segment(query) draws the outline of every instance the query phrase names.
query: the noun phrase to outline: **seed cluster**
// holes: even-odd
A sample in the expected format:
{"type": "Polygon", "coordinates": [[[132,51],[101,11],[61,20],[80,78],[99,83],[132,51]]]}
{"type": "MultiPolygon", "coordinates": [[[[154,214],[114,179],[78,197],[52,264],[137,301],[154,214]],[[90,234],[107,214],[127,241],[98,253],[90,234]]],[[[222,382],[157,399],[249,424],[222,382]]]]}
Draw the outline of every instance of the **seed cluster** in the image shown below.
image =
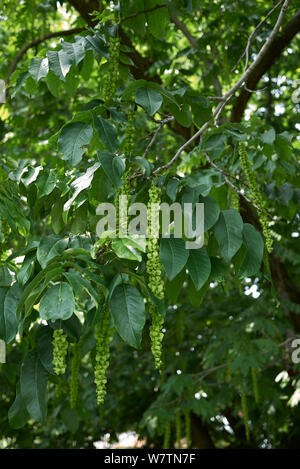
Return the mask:
{"type": "Polygon", "coordinates": [[[237,192],[231,188],[229,190],[230,208],[234,209],[239,212],[239,207],[240,209],[239,202],[239,196],[237,192]]]}
{"type": "Polygon", "coordinates": [[[78,395],[79,379],[78,379],[80,364],[80,356],[81,342],[79,341],[78,343],[74,345],[73,350],[73,356],[71,362],[71,374],[70,395],[70,406],[71,408],[75,408],[77,403],[78,395]]]}
{"type": "Polygon", "coordinates": [[[123,204],[121,198],[121,206],[120,203],[120,196],[127,196],[127,205],[130,205],[131,193],[131,188],[129,179],[130,171],[128,169],[122,177],[122,179],[124,182],[122,186],[116,191],[115,200],[115,204],[114,202],[116,213],[116,237],[119,237],[119,225],[124,232],[126,228],[127,218],[127,206],[123,204]]]}
{"type": "Polygon", "coordinates": [[[109,101],[114,98],[116,93],[118,76],[119,74],[119,54],[120,42],[118,37],[111,38],[109,52],[109,58],[107,75],[105,81],[103,88],[103,98],[105,102],[109,101]]]}
{"type": "Polygon", "coordinates": [[[52,364],[53,362],[54,371],[57,375],[64,374],[66,369],[66,359],[68,347],[67,335],[63,333],[63,329],[56,329],[53,334],[53,339],[52,343],[53,347],[53,359],[52,364]]]}
{"type": "MultiPolygon", "coordinates": [[[[262,209],[265,209],[265,204],[264,200],[263,200],[256,181],[255,175],[251,168],[251,164],[248,157],[245,144],[241,141],[239,144],[239,152],[241,165],[246,175],[250,189],[251,193],[251,199],[256,205],[262,209]]],[[[263,233],[265,240],[266,248],[269,253],[272,251],[272,247],[273,241],[269,226],[267,215],[263,212],[259,211],[258,215],[262,228],[263,233]]]]}
{"type": "Polygon", "coordinates": [[[109,310],[106,306],[102,311],[102,313],[100,321],[96,328],[95,336],[96,340],[96,346],[95,367],[94,372],[96,388],[97,400],[99,406],[104,403],[106,392],[106,382],[107,384],[106,372],[109,365],[109,360],[110,356],[109,345],[110,336],[109,331],[109,310]]]}
{"type": "MultiPolygon", "coordinates": [[[[162,276],[162,268],[159,256],[159,245],[158,241],[159,233],[159,216],[160,190],[153,182],[149,190],[148,215],[148,224],[149,230],[147,244],[147,270],[149,286],[154,296],[162,300],[164,297],[164,288],[162,276]]],[[[165,321],[153,303],[149,304],[149,312],[151,319],[150,331],[151,347],[155,363],[155,368],[161,370],[162,362],[162,343],[163,337],[162,328],[165,321]]]]}

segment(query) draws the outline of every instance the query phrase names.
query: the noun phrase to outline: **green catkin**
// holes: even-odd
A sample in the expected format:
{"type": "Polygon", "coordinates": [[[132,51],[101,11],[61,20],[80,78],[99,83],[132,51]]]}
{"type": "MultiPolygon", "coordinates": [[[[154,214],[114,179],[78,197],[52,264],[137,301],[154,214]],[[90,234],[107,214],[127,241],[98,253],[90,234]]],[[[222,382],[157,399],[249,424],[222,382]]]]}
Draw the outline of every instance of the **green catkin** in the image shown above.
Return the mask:
{"type": "Polygon", "coordinates": [[[118,37],[113,37],[115,38],[111,38],[109,51],[109,55],[108,70],[107,74],[103,88],[103,96],[104,102],[109,101],[114,98],[117,88],[117,83],[119,72],[119,52],[120,42],[118,37]]]}
{"type": "Polygon", "coordinates": [[[62,383],[57,383],[55,387],[55,397],[58,399],[62,396],[63,392],[63,387],[62,383]]]}
{"type": "Polygon", "coordinates": [[[176,438],[177,448],[180,449],[181,449],[181,416],[179,412],[177,412],[175,416],[175,422],[176,438]]]}
{"type": "MultiPolygon", "coordinates": [[[[159,257],[159,244],[158,240],[159,232],[159,220],[158,216],[159,212],[160,196],[160,190],[153,182],[149,190],[148,215],[148,230],[149,230],[147,242],[147,270],[149,287],[151,290],[154,296],[161,300],[164,300],[164,288],[162,276],[162,268],[159,257]]],[[[150,303],[149,308],[149,312],[151,320],[150,330],[151,346],[155,364],[155,368],[161,371],[162,363],[162,345],[163,335],[162,331],[164,320],[154,304],[150,303]]]]}
{"type": "Polygon", "coordinates": [[[251,367],[252,382],[253,386],[253,391],[255,399],[256,404],[260,403],[259,402],[259,391],[257,377],[256,369],[253,367],[251,367]]]}
{"type": "Polygon", "coordinates": [[[116,237],[119,237],[120,232],[119,228],[123,226],[123,232],[127,228],[125,227],[127,218],[127,208],[124,206],[120,205],[120,196],[127,196],[127,207],[130,205],[131,195],[131,188],[129,178],[131,173],[129,169],[122,177],[122,179],[124,182],[122,186],[117,191],[115,197],[116,222],[116,237]]]}
{"type": "Polygon", "coordinates": [[[164,432],[163,449],[169,449],[170,445],[171,429],[171,425],[170,421],[166,424],[164,432]]]}
{"type": "Polygon", "coordinates": [[[80,353],[81,345],[80,340],[78,343],[74,345],[73,350],[73,356],[71,362],[71,374],[70,395],[70,406],[71,408],[75,408],[77,403],[78,395],[78,388],[79,382],[78,377],[80,365],[80,353]]]}
{"type": "Polygon", "coordinates": [[[124,153],[126,157],[130,157],[133,152],[135,144],[135,128],[134,124],[135,118],[135,111],[133,110],[129,110],[127,116],[127,125],[125,133],[124,146],[124,153]]]}
{"type": "Polygon", "coordinates": [[[236,191],[231,188],[229,188],[229,200],[230,208],[234,209],[239,212],[239,207],[240,209],[239,202],[239,195],[236,191]]]}
{"type": "Polygon", "coordinates": [[[95,365],[94,374],[95,378],[94,381],[96,385],[97,402],[99,406],[104,403],[106,392],[106,382],[107,384],[106,372],[109,365],[109,359],[110,355],[109,346],[110,337],[109,322],[109,310],[106,306],[102,311],[102,313],[100,321],[96,328],[95,336],[96,340],[96,348],[95,365]]]}
{"type": "MultiPolygon", "coordinates": [[[[265,204],[258,187],[255,175],[251,167],[251,163],[248,158],[246,147],[244,142],[239,142],[239,152],[241,165],[244,172],[247,178],[250,189],[251,195],[251,199],[256,205],[262,209],[265,209],[265,204]]],[[[263,212],[259,211],[258,216],[261,224],[266,246],[267,251],[270,253],[272,250],[273,241],[270,229],[269,230],[268,216],[263,212]]]]}
{"type": "Polygon", "coordinates": [[[249,443],[250,440],[250,432],[248,418],[248,411],[247,400],[246,395],[244,391],[241,391],[241,401],[242,409],[244,424],[245,429],[246,439],[249,443]]]}
{"type": "Polygon", "coordinates": [[[191,444],[191,424],[190,411],[187,409],[186,408],[184,412],[185,422],[185,429],[186,447],[189,448],[190,448],[191,444]]]}
{"type": "Polygon", "coordinates": [[[66,369],[66,359],[68,347],[67,335],[63,333],[63,329],[56,329],[53,334],[53,339],[52,343],[53,347],[53,359],[52,364],[53,362],[54,371],[57,375],[64,374],[66,369]]]}

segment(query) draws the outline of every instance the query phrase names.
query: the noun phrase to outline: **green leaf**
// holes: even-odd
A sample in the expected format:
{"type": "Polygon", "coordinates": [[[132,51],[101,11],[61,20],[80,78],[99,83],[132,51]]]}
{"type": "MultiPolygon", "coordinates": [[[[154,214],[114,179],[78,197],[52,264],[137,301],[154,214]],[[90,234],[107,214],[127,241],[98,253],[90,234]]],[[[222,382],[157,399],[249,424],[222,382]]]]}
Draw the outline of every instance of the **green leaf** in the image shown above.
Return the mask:
{"type": "Polygon", "coordinates": [[[27,410],[20,391],[20,384],[17,385],[17,386],[15,399],[8,411],[8,418],[10,427],[14,429],[18,429],[23,427],[27,422],[29,417],[27,410]]]}
{"type": "Polygon", "coordinates": [[[81,176],[77,178],[71,183],[71,187],[74,191],[71,198],[65,203],[63,207],[63,211],[66,212],[68,211],[75,200],[82,191],[90,187],[91,184],[94,176],[94,174],[100,166],[99,162],[95,164],[87,169],[86,173],[81,176]]]}
{"type": "Polygon", "coordinates": [[[52,329],[48,326],[43,326],[38,329],[36,336],[36,348],[38,356],[42,364],[47,372],[51,374],[55,374],[54,372],[52,360],[53,360],[53,347],[52,342],[53,338],[52,333],[52,329]]]}
{"type": "Polygon", "coordinates": [[[50,235],[42,238],[37,250],[37,259],[40,264],[42,268],[45,268],[50,260],[55,257],[61,255],[63,251],[67,248],[68,244],[68,239],[64,239],[57,235],[50,235]]]}
{"type": "Polygon", "coordinates": [[[68,161],[71,166],[74,167],[81,161],[82,157],[86,150],[84,146],[89,144],[92,138],[93,134],[93,130],[91,124],[86,124],[79,122],[75,122],[67,125],[63,128],[59,136],[58,141],[58,151],[63,154],[63,159],[68,161]]]}
{"type": "Polygon", "coordinates": [[[42,423],[45,421],[46,413],[46,397],[47,377],[47,373],[40,361],[36,352],[30,352],[25,359],[22,365],[21,370],[20,387],[21,385],[21,395],[27,410],[32,418],[42,423]]]}
{"type": "Polygon", "coordinates": [[[169,105],[171,113],[175,118],[178,123],[185,127],[189,127],[192,123],[192,114],[191,114],[189,105],[187,103],[183,103],[179,109],[178,104],[177,105],[171,104],[169,105]]]}
{"type": "Polygon", "coordinates": [[[50,92],[54,97],[59,98],[61,93],[61,90],[60,90],[62,83],[58,77],[54,73],[51,69],[45,79],[46,84],[50,92]]]}
{"type": "Polygon", "coordinates": [[[71,58],[62,50],[58,51],[49,51],[47,52],[47,56],[49,63],[49,69],[53,71],[54,73],[60,80],[65,81],[65,77],[69,71],[70,68],[72,64],[71,58]]]}
{"type": "Polygon", "coordinates": [[[203,145],[204,149],[210,154],[213,159],[217,158],[223,151],[225,147],[226,140],[226,136],[223,132],[218,134],[212,135],[207,138],[203,145]]]}
{"type": "Polygon", "coordinates": [[[109,120],[105,119],[100,116],[94,116],[94,126],[96,131],[98,132],[99,138],[106,147],[113,153],[117,151],[119,144],[117,138],[117,130],[114,124],[112,124],[109,120]]]}
{"type": "Polygon", "coordinates": [[[185,243],[182,239],[178,238],[162,238],[160,244],[160,259],[165,269],[167,276],[170,280],[174,279],[176,276],[185,266],[189,256],[189,250],[185,248],[185,243]]]}
{"type": "Polygon", "coordinates": [[[70,61],[76,65],[76,66],[84,59],[85,55],[85,50],[83,45],[81,42],[77,42],[71,43],[63,41],[61,45],[63,50],[69,57],[70,61]]]}
{"type": "MultiPolygon", "coordinates": [[[[156,10],[151,11],[146,14],[148,26],[151,33],[155,38],[161,40],[165,33],[166,27],[169,20],[169,13],[168,8],[163,7],[156,10]]],[[[146,9],[152,8],[159,4],[163,4],[164,3],[156,0],[146,0],[145,5],[146,9]]]]}
{"type": "Polygon", "coordinates": [[[48,60],[47,58],[41,59],[43,58],[33,58],[30,63],[28,69],[28,70],[30,74],[37,83],[41,78],[47,77],[48,71],[49,71],[48,60]]]}
{"type": "Polygon", "coordinates": [[[215,236],[218,242],[220,249],[220,254],[222,255],[226,262],[229,262],[234,255],[242,245],[243,237],[243,222],[241,217],[238,212],[232,209],[227,210],[223,210],[220,215],[220,217],[215,227],[215,236]]]}
{"type": "Polygon", "coordinates": [[[172,281],[168,280],[166,281],[165,286],[166,295],[171,304],[176,304],[179,295],[180,295],[183,284],[186,278],[186,273],[183,269],[172,281]]]}
{"type": "Polygon", "coordinates": [[[39,197],[43,196],[48,195],[52,192],[56,185],[57,180],[57,176],[55,170],[51,169],[49,171],[47,170],[42,171],[37,178],[36,182],[35,183],[39,190],[39,197]]]}
{"type": "Polygon", "coordinates": [[[145,237],[132,238],[118,238],[112,239],[112,248],[119,258],[134,260],[141,262],[142,258],[140,251],[145,252],[146,242],[145,237]]]}
{"type": "Polygon", "coordinates": [[[126,342],[134,348],[138,348],[141,342],[142,332],[145,322],[145,306],[143,298],[137,289],[131,285],[121,284],[114,289],[110,302],[110,309],[114,324],[119,334],[123,339],[126,342]]]}
{"type": "Polygon", "coordinates": [[[121,157],[109,152],[105,150],[99,150],[97,153],[100,162],[102,166],[105,173],[110,180],[117,188],[121,187],[122,183],[121,177],[125,170],[125,162],[121,157]]]}
{"type": "Polygon", "coordinates": [[[243,237],[244,243],[246,247],[246,252],[238,272],[239,278],[249,277],[257,273],[260,267],[262,261],[264,250],[264,242],[262,237],[258,231],[250,224],[245,223],[243,229],[243,237]]]}
{"type": "Polygon", "coordinates": [[[0,288],[0,339],[4,340],[6,343],[10,343],[15,337],[18,330],[18,326],[16,314],[19,300],[22,292],[19,286],[15,283],[12,287],[8,288],[0,288]]]}
{"type": "Polygon", "coordinates": [[[49,288],[42,298],[40,302],[39,312],[42,319],[47,320],[53,320],[60,319],[65,320],[71,317],[74,312],[75,306],[75,302],[72,288],[68,283],[62,282],[49,288]]]}
{"type": "Polygon", "coordinates": [[[279,187],[279,199],[282,204],[288,207],[289,205],[289,203],[292,198],[294,193],[294,189],[293,185],[287,182],[286,182],[279,187]]]}
{"type": "Polygon", "coordinates": [[[34,270],[34,265],[36,257],[35,254],[30,253],[24,260],[22,266],[17,274],[17,279],[19,284],[23,286],[28,281],[32,274],[34,270]]]}
{"type": "Polygon", "coordinates": [[[190,275],[192,279],[195,286],[196,290],[200,290],[200,289],[205,283],[209,277],[211,270],[211,264],[210,259],[207,253],[204,247],[200,249],[194,249],[190,250],[187,266],[190,275]]]}
{"type": "Polygon", "coordinates": [[[13,279],[7,266],[6,265],[2,265],[0,268],[0,287],[7,287],[11,285],[13,279]]]}
{"type": "Polygon", "coordinates": [[[260,135],[260,140],[264,143],[269,144],[273,144],[273,143],[275,140],[276,134],[274,129],[272,127],[270,130],[266,131],[260,135]]]}
{"type": "Polygon", "coordinates": [[[210,277],[212,281],[216,282],[220,282],[223,281],[227,273],[227,269],[225,265],[222,261],[222,260],[216,257],[210,257],[211,265],[211,273],[210,277]]]}
{"type": "Polygon", "coordinates": [[[31,282],[25,288],[19,301],[17,309],[17,318],[18,318],[25,304],[25,317],[30,313],[32,306],[36,303],[32,301],[28,302],[30,298],[38,298],[43,288],[40,287],[40,283],[44,280],[47,274],[51,271],[57,271],[57,267],[61,267],[61,264],[56,262],[49,265],[35,276],[31,282]]]}
{"type": "Polygon", "coordinates": [[[88,81],[91,75],[93,67],[94,61],[94,56],[92,51],[90,49],[86,54],[80,72],[84,80],[88,81]]]}
{"type": "Polygon", "coordinates": [[[206,232],[215,225],[219,218],[220,212],[220,208],[215,199],[209,196],[205,197],[201,196],[199,198],[199,203],[204,203],[204,231],[206,232]]]}
{"type": "Polygon", "coordinates": [[[136,93],[135,100],[135,102],[143,107],[151,116],[155,114],[161,106],[163,99],[161,95],[155,91],[145,88],[139,88],[136,93]]]}

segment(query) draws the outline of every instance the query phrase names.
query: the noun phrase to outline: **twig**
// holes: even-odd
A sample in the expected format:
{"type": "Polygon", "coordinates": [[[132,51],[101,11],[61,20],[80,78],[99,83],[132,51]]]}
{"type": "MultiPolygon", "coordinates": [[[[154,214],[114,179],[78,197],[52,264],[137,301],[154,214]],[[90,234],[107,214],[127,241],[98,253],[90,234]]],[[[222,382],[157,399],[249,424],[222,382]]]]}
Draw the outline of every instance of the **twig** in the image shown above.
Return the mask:
{"type": "Polygon", "coordinates": [[[289,4],[291,0],[285,0],[278,17],[275,25],[270,35],[260,50],[255,60],[254,61],[243,74],[241,77],[223,97],[223,100],[218,104],[211,117],[193,136],[180,147],[172,159],[166,164],[158,168],[153,173],[156,174],[167,169],[171,167],[181,154],[192,142],[203,134],[210,125],[210,124],[213,119],[216,124],[216,122],[223,109],[226,104],[240,87],[242,85],[246,82],[247,78],[260,61],[262,60],[266,53],[268,49],[269,45],[273,40],[277,33],[280,27],[289,4]]]}
{"type": "Polygon", "coordinates": [[[264,18],[255,28],[250,35],[248,39],[246,48],[245,50],[231,71],[232,72],[234,72],[237,67],[245,55],[246,55],[244,70],[246,70],[248,65],[249,53],[249,49],[253,38],[256,34],[257,32],[265,22],[280,5],[281,3],[282,5],[283,0],[280,0],[268,13],[264,18]]]}
{"type": "Polygon", "coordinates": [[[204,156],[211,166],[215,168],[216,170],[222,174],[226,182],[238,195],[242,197],[259,211],[264,213],[268,216],[271,217],[271,215],[256,204],[250,199],[241,192],[236,187],[228,178],[225,172],[212,161],[206,151],[203,151],[204,156]]]}
{"type": "Polygon", "coordinates": [[[154,133],[152,138],[144,152],[143,157],[144,158],[146,158],[154,143],[156,139],[159,132],[165,124],[174,120],[174,116],[170,116],[166,118],[161,120],[158,127],[157,128],[154,133]]]}
{"type": "Polygon", "coordinates": [[[181,154],[196,138],[200,137],[209,126],[210,122],[212,118],[204,124],[203,125],[193,136],[180,147],[172,159],[166,164],[156,169],[153,173],[153,174],[157,174],[161,172],[162,171],[166,170],[172,166],[174,162],[178,159],[181,154]]]}
{"type": "Polygon", "coordinates": [[[172,15],[171,16],[171,20],[182,32],[188,40],[193,47],[197,47],[197,40],[192,35],[189,31],[185,24],[176,17],[172,15]]]}
{"type": "Polygon", "coordinates": [[[5,81],[6,86],[8,85],[10,80],[11,76],[15,70],[19,61],[20,61],[25,53],[31,48],[35,47],[46,40],[57,37],[62,37],[80,33],[81,32],[82,32],[87,28],[74,28],[74,29],[55,32],[49,33],[44,36],[33,41],[24,46],[17,55],[11,65],[9,69],[8,74],[5,81]]]}
{"type": "Polygon", "coordinates": [[[167,9],[167,5],[163,4],[164,5],[157,5],[151,8],[139,11],[129,15],[125,17],[120,19],[120,23],[125,21],[129,19],[131,19],[141,14],[143,14],[151,12],[158,9],[166,7],[167,9]]]}

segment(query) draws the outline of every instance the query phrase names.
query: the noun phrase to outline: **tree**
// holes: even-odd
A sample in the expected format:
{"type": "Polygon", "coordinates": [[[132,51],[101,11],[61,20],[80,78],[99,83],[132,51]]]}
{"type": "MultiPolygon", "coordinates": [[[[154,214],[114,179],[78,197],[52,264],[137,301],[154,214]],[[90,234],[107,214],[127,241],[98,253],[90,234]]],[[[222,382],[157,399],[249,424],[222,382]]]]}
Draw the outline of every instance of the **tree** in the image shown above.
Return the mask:
{"type": "Polygon", "coordinates": [[[4,448],[88,448],[108,432],[113,442],[122,431],[135,431],[148,447],[237,448],[295,448],[299,439],[299,369],[297,351],[300,328],[299,163],[297,54],[300,14],[295,1],[261,2],[135,0],[105,3],[91,0],[5,2],[0,16],[0,34],[3,46],[0,74],[6,85],[6,99],[0,109],[1,154],[0,221],[1,262],[0,271],[0,339],[6,344],[6,362],[1,365],[0,441],[4,448]],[[121,194],[132,203],[144,203],[152,217],[149,203],[192,204],[204,203],[204,245],[198,249],[186,249],[186,237],[137,238],[131,235],[111,237],[111,231],[98,236],[99,203],[113,203],[122,222],[121,194]]]}

